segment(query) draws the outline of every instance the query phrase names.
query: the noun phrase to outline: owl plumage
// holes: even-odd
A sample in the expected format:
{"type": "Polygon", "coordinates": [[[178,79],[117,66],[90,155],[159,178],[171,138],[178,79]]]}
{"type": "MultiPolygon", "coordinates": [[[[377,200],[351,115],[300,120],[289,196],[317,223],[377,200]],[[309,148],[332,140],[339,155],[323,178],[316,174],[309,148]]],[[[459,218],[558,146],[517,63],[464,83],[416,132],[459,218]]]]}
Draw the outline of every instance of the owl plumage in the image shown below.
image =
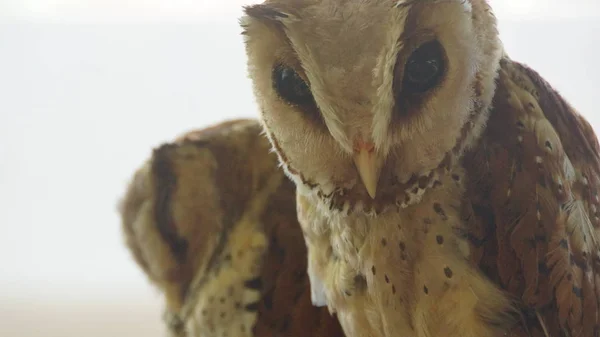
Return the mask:
{"type": "Polygon", "coordinates": [[[504,52],[492,10],[485,0],[380,0],[358,1],[326,0],[269,0],[246,8],[243,24],[249,72],[261,113],[261,122],[287,176],[296,184],[298,216],[308,250],[308,269],[313,303],[336,313],[347,336],[485,337],[490,336],[600,336],[600,264],[598,195],[600,162],[598,141],[589,124],[536,72],[512,59],[504,52]]]}
{"type": "Polygon", "coordinates": [[[171,337],[240,337],[303,336],[307,333],[317,337],[343,337],[337,318],[330,316],[326,309],[311,306],[309,282],[306,272],[306,248],[296,216],[294,186],[279,169],[276,156],[270,150],[270,146],[257,120],[234,120],[184,134],[174,141],[157,147],[150,158],[136,171],[120,204],[123,230],[128,248],[137,264],[165,297],[165,318],[171,337]]]}

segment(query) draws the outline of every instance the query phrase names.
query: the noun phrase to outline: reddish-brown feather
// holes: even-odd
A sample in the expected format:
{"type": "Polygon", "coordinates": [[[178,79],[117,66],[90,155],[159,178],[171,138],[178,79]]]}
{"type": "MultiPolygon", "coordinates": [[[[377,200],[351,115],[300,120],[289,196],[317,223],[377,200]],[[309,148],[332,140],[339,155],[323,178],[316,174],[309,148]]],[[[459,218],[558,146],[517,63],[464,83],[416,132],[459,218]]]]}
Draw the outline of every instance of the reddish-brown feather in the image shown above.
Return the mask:
{"type": "Polygon", "coordinates": [[[496,238],[486,240],[477,256],[487,257],[475,262],[521,303],[524,316],[535,315],[536,319],[524,319],[519,336],[538,336],[541,331],[553,337],[572,336],[600,336],[599,321],[600,268],[598,222],[595,218],[598,211],[597,191],[600,180],[600,161],[598,141],[592,129],[540,75],[523,65],[504,58],[501,63],[501,70],[488,126],[478,147],[465,155],[464,163],[473,178],[468,189],[472,207],[488,214],[472,224],[472,232],[477,234],[487,227],[495,227],[496,238]],[[493,153],[486,156],[482,151],[493,153]]]}
{"type": "Polygon", "coordinates": [[[255,328],[255,336],[289,336],[342,337],[343,333],[336,318],[331,316],[326,308],[318,308],[312,305],[310,294],[310,285],[307,273],[307,254],[303,236],[299,225],[296,221],[295,193],[288,193],[294,189],[292,181],[285,180],[283,189],[275,198],[273,203],[266,210],[265,232],[270,239],[269,249],[264,262],[262,277],[265,285],[263,299],[259,305],[258,318],[255,328]]]}

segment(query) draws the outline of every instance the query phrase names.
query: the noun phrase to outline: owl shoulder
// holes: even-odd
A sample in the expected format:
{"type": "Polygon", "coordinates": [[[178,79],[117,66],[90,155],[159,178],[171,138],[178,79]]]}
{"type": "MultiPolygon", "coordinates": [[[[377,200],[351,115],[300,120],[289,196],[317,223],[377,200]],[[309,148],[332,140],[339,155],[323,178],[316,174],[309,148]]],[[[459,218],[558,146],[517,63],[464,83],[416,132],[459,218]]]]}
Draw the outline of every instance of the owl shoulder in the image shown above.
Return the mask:
{"type": "Polygon", "coordinates": [[[464,163],[470,175],[468,194],[470,198],[471,239],[474,253],[474,259],[487,274],[515,297],[524,309],[525,325],[534,326],[553,336],[560,336],[564,330],[571,335],[599,336],[600,332],[600,246],[598,190],[600,186],[600,154],[598,141],[589,123],[570,106],[565,99],[536,72],[523,64],[504,58],[501,63],[493,105],[485,131],[479,144],[465,156],[464,163]]]}

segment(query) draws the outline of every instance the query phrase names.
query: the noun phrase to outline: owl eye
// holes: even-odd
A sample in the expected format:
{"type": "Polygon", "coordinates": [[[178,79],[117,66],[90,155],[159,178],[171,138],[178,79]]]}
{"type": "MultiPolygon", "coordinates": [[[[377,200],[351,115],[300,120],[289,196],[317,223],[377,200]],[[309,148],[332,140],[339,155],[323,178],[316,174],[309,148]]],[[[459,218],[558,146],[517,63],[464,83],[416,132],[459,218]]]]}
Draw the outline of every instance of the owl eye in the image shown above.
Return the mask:
{"type": "Polygon", "coordinates": [[[404,93],[409,93],[416,94],[423,93],[431,89],[437,85],[443,76],[445,68],[443,48],[437,40],[424,43],[413,52],[408,59],[405,65],[402,89],[404,93]]]}
{"type": "Polygon", "coordinates": [[[304,105],[313,103],[313,99],[311,91],[307,84],[298,74],[298,73],[291,68],[283,65],[279,65],[273,68],[272,79],[274,88],[280,97],[284,100],[293,105],[304,105]]]}

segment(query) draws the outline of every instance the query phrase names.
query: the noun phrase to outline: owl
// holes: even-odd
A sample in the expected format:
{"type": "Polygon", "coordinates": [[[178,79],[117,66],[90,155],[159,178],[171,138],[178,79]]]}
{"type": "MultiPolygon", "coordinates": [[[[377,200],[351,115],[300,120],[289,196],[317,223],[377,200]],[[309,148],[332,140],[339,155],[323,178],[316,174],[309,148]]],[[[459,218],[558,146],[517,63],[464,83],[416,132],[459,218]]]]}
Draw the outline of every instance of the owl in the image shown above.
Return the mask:
{"type": "Polygon", "coordinates": [[[276,156],[270,152],[270,146],[257,120],[231,120],[214,126],[186,133],[172,142],[157,147],[150,158],[136,171],[120,203],[121,223],[127,247],[138,266],[163,295],[166,307],[164,317],[171,337],[258,337],[289,336],[344,337],[338,321],[328,313],[326,308],[317,308],[311,304],[309,282],[306,270],[306,246],[296,217],[295,187],[279,169],[276,156]]]}
{"type": "Polygon", "coordinates": [[[241,23],[248,62],[248,72],[260,111],[260,120],[285,173],[295,183],[297,212],[308,252],[307,268],[313,304],[336,314],[347,337],[395,337],[600,336],[599,145],[592,128],[558,92],[534,70],[510,58],[499,39],[495,16],[486,0],[270,0],[246,8],[241,23]]]}

